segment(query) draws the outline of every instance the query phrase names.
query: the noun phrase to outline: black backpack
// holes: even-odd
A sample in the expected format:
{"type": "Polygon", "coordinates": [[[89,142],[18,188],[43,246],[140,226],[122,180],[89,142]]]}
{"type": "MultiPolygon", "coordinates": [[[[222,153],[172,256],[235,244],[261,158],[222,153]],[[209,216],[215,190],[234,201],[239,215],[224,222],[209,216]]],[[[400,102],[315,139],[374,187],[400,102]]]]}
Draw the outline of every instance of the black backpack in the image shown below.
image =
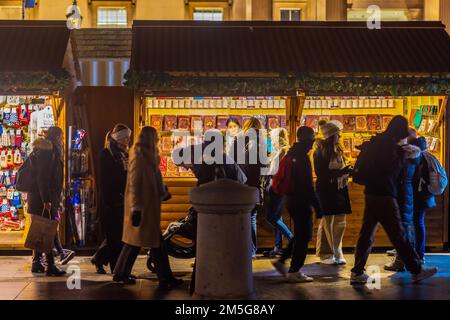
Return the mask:
{"type": "Polygon", "coordinates": [[[21,192],[31,192],[33,188],[34,180],[35,176],[35,172],[33,164],[34,160],[34,154],[32,153],[25,161],[16,174],[16,189],[21,192]]]}

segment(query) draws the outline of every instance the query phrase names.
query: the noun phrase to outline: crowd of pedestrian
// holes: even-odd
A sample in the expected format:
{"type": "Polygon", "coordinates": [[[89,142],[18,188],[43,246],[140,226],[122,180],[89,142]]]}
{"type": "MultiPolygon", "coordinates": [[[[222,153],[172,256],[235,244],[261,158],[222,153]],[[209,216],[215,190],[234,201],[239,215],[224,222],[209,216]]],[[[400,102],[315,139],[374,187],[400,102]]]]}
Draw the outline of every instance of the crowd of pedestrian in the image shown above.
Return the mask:
{"type": "MultiPolygon", "coordinates": [[[[198,155],[192,148],[199,147],[204,151],[213,141],[205,140],[198,144],[175,148],[179,156],[191,154],[191,161],[179,164],[193,171],[200,185],[222,178],[232,179],[260,190],[261,200],[250,213],[252,246],[251,254],[254,258],[257,252],[256,219],[258,213],[264,212],[266,220],[275,230],[275,247],[264,255],[274,259],[273,266],[292,283],[310,282],[315,280],[302,272],[312,235],[314,213],[318,223],[316,254],[322,264],[339,266],[347,263],[342,248],[347,215],[352,213],[348,184],[349,179],[365,186],[365,212],[355,252],[355,263],[351,271],[351,284],[365,284],[369,276],[365,272],[365,267],[374,242],[374,235],[378,225],[382,225],[394,247],[395,258],[384,269],[398,272],[408,270],[416,282],[435,275],[437,268],[425,268],[425,212],[437,204],[427,185],[431,183],[425,138],[418,136],[403,116],[395,116],[385,130],[360,146],[360,154],[353,168],[347,161],[341,143],[342,124],[337,121],[322,121],[319,125],[319,137],[311,128],[304,126],[297,129],[296,142],[290,146],[288,131],[282,128],[271,131],[270,151],[258,118],[250,118],[242,126],[238,119],[230,118],[227,124],[227,133],[222,154],[213,156],[224,160],[219,163],[197,159],[198,155]],[[283,221],[282,214],[285,207],[293,221],[292,232],[283,221]],[[283,237],[289,241],[283,250],[283,237]],[[243,152],[243,162],[239,160],[239,152],[243,152]],[[266,153],[268,161],[261,157],[260,153],[266,153]],[[250,161],[256,152],[256,161],[250,161]],[[250,132],[255,133],[255,139],[251,138],[250,132]],[[243,145],[238,141],[244,136],[243,145]],[[290,266],[285,264],[290,257],[290,266]]],[[[162,290],[179,286],[183,281],[174,277],[170,267],[167,247],[160,230],[161,214],[161,203],[170,199],[171,195],[164,183],[160,169],[159,142],[158,131],[152,127],[143,127],[133,145],[129,150],[132,132],[126,125],[118,124],[107,134],[104,148],[100,154],[100,217],[104,240],[91,260],[98,274],[107,273],[104,267],[109,265],[114,281],[126,284],[136,283],[136,277],[132,273],[133,266],[142,248],[152,248],[152,262],[162,290]]],[[[38,173],[34,189],[29,195],[30,213],[40,215],[47,211],[52,219],[57,220],[60,212],[63,180],[63,136],[61,128],[49,128],[46,137],[35,140],[32,156],[38,173]]],[[[54,252],[34,252],[32,270],[58,276],[65,273],[54,264],[54,252]]],[[[62,261],[70,260],[74,253],[63,249],[57,236],[54,243],[62,261]]]]}

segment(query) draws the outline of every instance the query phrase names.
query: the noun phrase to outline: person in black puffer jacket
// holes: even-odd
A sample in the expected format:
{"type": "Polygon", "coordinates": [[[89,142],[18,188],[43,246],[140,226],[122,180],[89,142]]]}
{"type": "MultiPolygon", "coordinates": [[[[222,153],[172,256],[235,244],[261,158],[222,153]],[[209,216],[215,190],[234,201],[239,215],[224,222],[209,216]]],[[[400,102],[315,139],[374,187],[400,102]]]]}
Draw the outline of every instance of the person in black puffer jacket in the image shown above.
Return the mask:
{"type": "Polygon", "coordinates": [[[415,235],[415,246],[416,250],[423,263],[424,261],[426,237],[425,226],[425,214],[426,210],[436,207],[436,201],[434,195],[429,192],[427,188],[427,185],[429,181],[429,172],[427,163],[422,153],[426,152],[427,146],[426,141],[424,137],[420,137],[411,141],[411,144],[418,146],[422,152],[420,156],[418,169],[415,176],[414,183],[414,207],[413,220],[415,235]]]}

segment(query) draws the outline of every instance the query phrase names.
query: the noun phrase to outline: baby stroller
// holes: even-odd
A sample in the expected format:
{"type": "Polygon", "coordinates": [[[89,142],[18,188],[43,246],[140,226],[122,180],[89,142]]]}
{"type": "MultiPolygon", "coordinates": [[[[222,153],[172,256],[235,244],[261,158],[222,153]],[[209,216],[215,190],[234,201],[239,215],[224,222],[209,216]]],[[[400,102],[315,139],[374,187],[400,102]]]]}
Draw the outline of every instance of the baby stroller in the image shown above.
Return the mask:
{"type": "MultiPolygon", "coordinates": [[[[196,253],[196,244],[195,240],[197,217],[197,212],[191,207],[187,216],[175,222],[170,223],[166,230],[163,232],[162,237],[168,253],[171,256],[180,259],[190,259],[195,257],[196,253]]],[[[154,264],[152,254],[152,250],[150,249],[147,254],[148,257],[147,262],[147,267],[151,272],[155,272],[154,264]]]]}

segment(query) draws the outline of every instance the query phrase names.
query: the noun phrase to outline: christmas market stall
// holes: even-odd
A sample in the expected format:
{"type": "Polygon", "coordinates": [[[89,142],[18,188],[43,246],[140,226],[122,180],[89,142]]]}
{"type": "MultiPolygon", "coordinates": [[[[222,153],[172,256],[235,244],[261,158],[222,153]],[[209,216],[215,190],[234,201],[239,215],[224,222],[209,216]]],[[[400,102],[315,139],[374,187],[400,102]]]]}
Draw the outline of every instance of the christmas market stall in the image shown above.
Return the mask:
{"type": "MultiPolygon", "coordinates": [[[[65,132],[66,122],[66,93],[71,84],[71,78],[68,71],[64,68],[67,63],[67,51],[70,33],[64,21],[0,21],[0,132],[1,136],[0,149],[0,199],[1,203],[0,220],[0,249],[14,250],[23,248],[30,220],[27,210],[26,194],[18,192],[15,188],[15,177],[18,170],[31,151],[31,145],[36,138],[43,135],[48,127],[56,125],[61,127],[65,132]]],[[[59,229],[64,234],[64,221],[59,229]]]]}
{"type": "MultiPolygon", "coordinates": [[[[133,27],[133,48],[130,69],[126,76],[126,85],[135,89],[135,134],[142,126],[151,125],[161,132],[161,169],[174,198],[163,205],[163,226],[186,215],[188,208],[188,191],[196,182],[192,172],[175,165],[170,155],[177,141],[173,136],[179,130],[192,132],[196,129],[213,129],[226,130],[226,121],[231,117],[238,119],[241,125],[250,117],[257,117],[268,133],[269,151],[271,130],[280,127],[288,128],[292,144],[298,125],[307,125],[318,131],[318,121],[323,120],[339,120],[343,125],[342,143],[347,160],[353,164],[359,152],[357,147],[372,136],[384,130],[392,117],[399,114],[407,117],[420,135],[426,137],[429,149],[448,170],[448,95],[450,91],[450,38],[440,22],[383,23],[381,30],[369,30],[365,23],[329,22],[245,22],[135,21],[133,27]]],[[[447,192],[438,198],[438,206],[427,214],[428,246],[441,246],[448,241],[448,197],[447,192]]],[[[350,182],[350,193],[353,212],[348,219],[344,245],[352,248],[356,243],[364,207],[363,187],[350,182]]],[[[273,243],[272,230],[261,213],[259,220],[259,246],[270,247],[273,243]]],[[[376,236],[378,246],[389,246],[389,241],[381,227],[376,236]]]]}

